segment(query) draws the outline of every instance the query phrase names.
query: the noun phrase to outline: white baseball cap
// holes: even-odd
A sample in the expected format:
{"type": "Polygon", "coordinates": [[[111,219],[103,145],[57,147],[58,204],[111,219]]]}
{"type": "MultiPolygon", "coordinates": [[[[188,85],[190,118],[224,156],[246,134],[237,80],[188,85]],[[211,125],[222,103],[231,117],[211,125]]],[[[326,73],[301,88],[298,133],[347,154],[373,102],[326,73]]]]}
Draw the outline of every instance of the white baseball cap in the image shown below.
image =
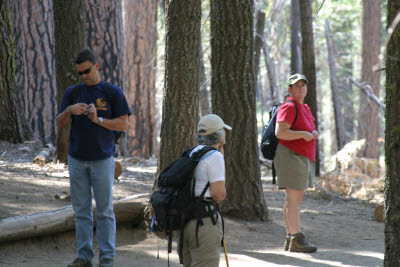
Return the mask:
{"type": "Polygon", "coordinates": [[[225,124],[223,120],[218,116],[214,114],[207,114],[201,118],[198,124],[198,129],[197,133],[203,136],[211,134],[223,128],[224,128],[228,130],[232,130],[232,126],[231,128],[230,126],[225,124]]]}

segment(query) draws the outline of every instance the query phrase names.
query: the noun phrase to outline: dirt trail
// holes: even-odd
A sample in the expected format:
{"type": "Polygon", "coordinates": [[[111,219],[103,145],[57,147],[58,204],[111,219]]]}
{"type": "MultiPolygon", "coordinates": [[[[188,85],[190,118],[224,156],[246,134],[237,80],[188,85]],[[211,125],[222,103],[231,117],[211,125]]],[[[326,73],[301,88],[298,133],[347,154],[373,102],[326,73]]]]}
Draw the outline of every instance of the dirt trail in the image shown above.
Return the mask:
{"type": "MultiPolygon", "coordinates": [[[[284,197],[284,192],[275,189],[267,172],[263,168],[263,188],[271,222],[251,222],[225,217],[226,240],[229,256],[230,267],[266,266],[382,266],[384,247],[384,224],[376,222],[373,217],[375,205],[362,202],[323,198],[316,190],[307,190],[302,207],[302,229],[311,242],[318,247],[318,252],[310,254],[284,252],[282,248],[285,231],[281,210],[284,197]]],[[[63,165],[48,164],[42,167],[29,163],[37,149],[18,150],[22,145],[18,147],[4,147],[5,143],[0,143],[0,206],[0,219],[8,217],[39,212],[71,204],[64,197],[69,194],[68,173],[63,165]]],[[[36,238],[0,244],[0,266],[66,266],[75,256],[76,250],[74,232],[66,232],[52,236],[36,238]]],[[[167,242],[140,228],[133,228],[128,225],[118,226],[117,237],[117,255],[115,259],[115,266],[167,266],[167,242]],[[157,259],[157,249],[159,243],[159,250],[160,259],[157,259]]],[[[124,163],[124,171],[114,189],[116,200],[133,194],[150,192],[153,183],[156,160],[142,161],[132,160],[124,163]]],[[[170,256],[171,266],[180,266],[177,255],[174,251],[170,256]]],[[[220,266],[226,266],[223,252],[222,251],[220,266]]],[[[96,253],[98,253],[97,244],[95,243],[96,253]]],[[[95,258],[94,263],[99,262],[95,258]]]]}

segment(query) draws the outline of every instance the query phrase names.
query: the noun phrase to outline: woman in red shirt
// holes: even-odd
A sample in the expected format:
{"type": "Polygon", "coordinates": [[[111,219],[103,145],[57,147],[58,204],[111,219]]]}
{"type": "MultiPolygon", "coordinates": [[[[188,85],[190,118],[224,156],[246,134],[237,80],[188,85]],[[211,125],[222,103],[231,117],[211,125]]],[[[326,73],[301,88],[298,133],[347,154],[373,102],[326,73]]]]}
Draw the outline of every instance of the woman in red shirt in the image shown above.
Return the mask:
{"type": "Polygon", "coordinates": [[[304,75],[298,74],[294,74],[288,78],[288,91],[289,95],[287,98],[288,102],[283,103],[277,114],[275,135],[279,138],[279,142],[274,159],[275,168],[277,172],[278,182],[279,189],[285,189],[286,195],[283,210],[283,214],[286,225],[287,234],[285,240],[284,249],[293,252],[315,252],[317,248],[308,244],[305,240],[304,234],[300,230],[300,206],[306,189],[313,186],[313,180],[315,173],[315,141],[319,135],[314,126],[314,118],[307,104],[303,104],[307,91],[308,80],[304,75]]]}

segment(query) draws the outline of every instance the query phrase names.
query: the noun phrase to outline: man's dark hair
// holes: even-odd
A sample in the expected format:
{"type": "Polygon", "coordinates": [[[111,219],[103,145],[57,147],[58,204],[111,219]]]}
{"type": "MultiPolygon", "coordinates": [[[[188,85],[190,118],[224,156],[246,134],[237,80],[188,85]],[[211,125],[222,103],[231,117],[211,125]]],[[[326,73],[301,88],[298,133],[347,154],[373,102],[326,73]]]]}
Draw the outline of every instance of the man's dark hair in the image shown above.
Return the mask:
{"type": "Polygon", "coordinates": [[[89,61],[94,64],[97,63],[97,59],[95,54],[89,49],[88,48],[81,51],[80,51],[76,57],[75,62],[76,64],[80,64],[86,61],[89,61]]]}

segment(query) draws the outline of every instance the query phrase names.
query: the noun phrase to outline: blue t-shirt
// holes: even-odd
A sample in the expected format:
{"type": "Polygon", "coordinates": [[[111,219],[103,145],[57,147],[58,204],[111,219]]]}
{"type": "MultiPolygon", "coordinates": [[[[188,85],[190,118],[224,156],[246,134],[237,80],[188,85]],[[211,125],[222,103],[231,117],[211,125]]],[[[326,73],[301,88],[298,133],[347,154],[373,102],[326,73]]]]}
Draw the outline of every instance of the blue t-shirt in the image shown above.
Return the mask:
{"type": "MultiPolygon", "coordinates": [[[[85,115],[72,115],[72,120],[70,134],[69,155],[77,159],[90,161],[95,160],[100,160],[108,158],[114,154],[114,131],[111,131],[93,122],[85,115]]],[[[97,110],[97,116],[109,119],[116,118],[126,114],[131,114],[127,101],[121,89],[117,86],[111,84],[112,100],[112,104],[107,101],[107,95],[104,88],[104,81],[94,86],[88,86],[84,83],[69,87],[65,92],[59,109],[57,115],[64,111],[70,105],[78,103],[94,104],[97,110]]]]}

